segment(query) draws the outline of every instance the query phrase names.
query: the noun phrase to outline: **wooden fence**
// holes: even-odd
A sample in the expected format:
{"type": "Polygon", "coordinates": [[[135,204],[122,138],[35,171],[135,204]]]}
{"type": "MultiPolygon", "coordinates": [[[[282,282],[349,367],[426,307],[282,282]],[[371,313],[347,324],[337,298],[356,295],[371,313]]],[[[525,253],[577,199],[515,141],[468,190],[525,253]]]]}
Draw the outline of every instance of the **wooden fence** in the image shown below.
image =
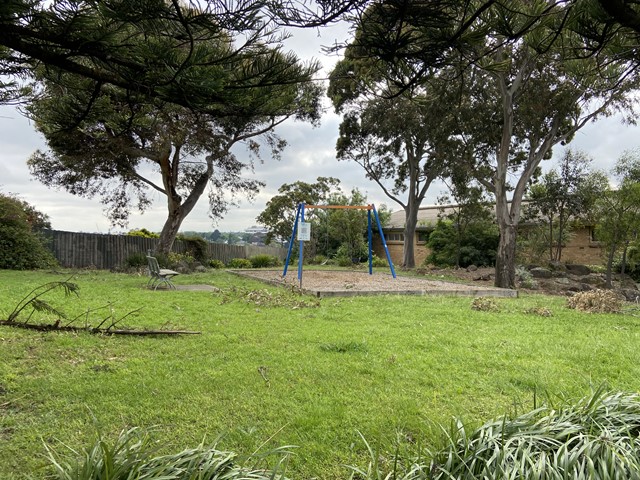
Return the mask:
{"type": "MultiPolygon", "coordinates": [[[[81,268],[114,269],[123,266],[128,257],[137,253],[145,253],[149,250],[155,250],[158,239],[121,235],[81,233],[50,230],[45,233],[49,240],[48,245],[61,266],[68,268],[81,268]]],[[[286,258],[286,249],[279,247],[272,247],[248,245],[244,246],[208,243],[208,253],[211,258],[220,260],[225,263],[234,258],[248,258],[260,254],[272,255],[282,260],[286,258]]],[[[177,253],[185,253],[186,245],[179,240],[175,240],[172,250],[177,253]]]]}

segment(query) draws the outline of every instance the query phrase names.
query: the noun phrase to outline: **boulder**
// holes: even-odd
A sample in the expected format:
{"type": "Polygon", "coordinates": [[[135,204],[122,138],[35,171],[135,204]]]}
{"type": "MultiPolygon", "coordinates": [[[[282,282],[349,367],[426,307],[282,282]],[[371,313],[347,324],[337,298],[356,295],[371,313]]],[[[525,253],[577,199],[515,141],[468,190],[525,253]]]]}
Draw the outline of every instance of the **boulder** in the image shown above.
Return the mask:
{"type": "Polygon", "coordinates": [[[632,302],[636,302],[636,303],[640,302],[640,291],[632,289],[622,289],[618,291],[624,296],[627,301],[632,302]]]}
{"type": "Polygon", "coordinates": [[[478,268],[477,266],[472,264],[473,265],[470,265],[465,269],[469,272],[473,272],[478,270],[478,268]]]}
{"type": "Polygon", "coordinates": [[[535,267],[530,270],[531,275],[535,278],[550,278],[553,276],[551,270],[548,269],[543,267],[535,267]]]}
{"type": "Polygon", "coordinates": [[[568,264],[567,263],[566,268],[568,272],[574,275],[580,276],[584,276],[588,275],[592,273],[592,271],[588,266],[580,264],[568,264]]]}

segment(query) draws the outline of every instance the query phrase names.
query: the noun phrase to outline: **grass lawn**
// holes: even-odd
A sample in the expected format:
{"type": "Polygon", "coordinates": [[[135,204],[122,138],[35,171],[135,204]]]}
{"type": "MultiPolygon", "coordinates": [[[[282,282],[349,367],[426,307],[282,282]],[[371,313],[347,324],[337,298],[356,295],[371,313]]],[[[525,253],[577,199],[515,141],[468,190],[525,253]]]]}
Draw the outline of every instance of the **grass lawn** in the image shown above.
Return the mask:
{"type": "MultiPolygon", "coordinates": [[[[281,445],[296,445],[287,473],[290,478],[349,478],[345,464],[365,464],[369,458],[358,431],[373,445],[391,451],[397,439],[424,444],[433,440],[433,422],[448,423],[454,415],[475,425],[505,413],[532,409],[535,395],[562,395],[576,400],[604,382],[612,389],[630,391],[640,390],[640,319],[630,315],[584,314],[565,308],[563,297],[527,296],[516,299],[496,299],[501,312],[472,311],[470,298],[393,296],[314,300],[222,272],[177,276],[176,284],[214,284],[222,291],[149,291],[144,276],[87,271],[75,273],[73,279],[80,287],[80,299],[55,293],[46,297],[72,316],[110,303],[117,318],[141,306],[142,310],[124,321],[127,326],[143,328],[171,327],[201,331],[202,335],[174,337],[117,337],[70,333],[43,333],[0,326],[0,479],[45,476],[45,442],[60,450],[62,443],[77,449],[94,442],[97,429],[110,439],[131,426],[152,427],[166,454],[219,438],[218,447],[244,454],[281,445]],[[525,311],[542,306],[554,312],[552,317],[542,317],[525,311]]],[[[6,318],[21,298],[35,287],[51,280],[66,280],[72,273],[0,271],[0,318],[6,318]]],[[[106,317],[104,311],[92,315],[106,317]]]]}

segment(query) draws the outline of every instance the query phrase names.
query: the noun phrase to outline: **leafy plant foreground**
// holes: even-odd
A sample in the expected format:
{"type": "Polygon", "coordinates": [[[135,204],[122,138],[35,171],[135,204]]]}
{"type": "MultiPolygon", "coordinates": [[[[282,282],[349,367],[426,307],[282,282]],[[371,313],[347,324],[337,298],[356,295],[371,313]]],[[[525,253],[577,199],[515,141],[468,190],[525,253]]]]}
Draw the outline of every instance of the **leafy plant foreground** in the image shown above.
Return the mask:
{"type": "MultiPolygon", "coordinates": [[[[349,478],[355,468],[383,477],[394,470],[395,452],[412,461],[416,452],[438,452],[443,444],[443,433],[433,425],[448,425],[453,417],[463,421],[467,438],[490,418],[515,417],[534,408],[537,396],[561,394],[572,399],[588,396],[592,385],[606,384],[611,391],[638,392],[640,369],[636,361],[640,340],[640,320],[632,314],[586,313],[567,308],[562,297],[526,296],[516,299],[496,299],[498,310],[473,310],[470,298],[384,296],[316,300],[222,272],[179,276],[178,282],[215,285],[219,292],[146,290],[144,276],[87,271],[73,275],[83,295],[69,303],[60,291],[49,299],[73,318],[91,306],[111,303],[117,311],[141,310],[126,321],[133,328],[145,329],[164,325],[203,332],[195,337],[122,337],[89,335],[82,332],[39,332],[0,327],[0,479],[41,478],[52,472],[45,445],[57,452],[67,451],[59,442],[79,453],[94,443],[97,426],[106,445],[114,445],[120,433],[133,427],[152,428],[158,456],[173,455],[195,445],[215,445],[219,451],[237,452],[239,459],[286,445],[297,446],[287,458],[287,478],[349,478]],[[552,317],[534,313],[546,309],[553,312],[552,317]]],[[[18,301],[40,284],[68,279],[69,273],[0,271],[0,317],[7,319],[18,301]]],[[[261,469],[275,468],[281,457],[266,459],[261,469]]]]}

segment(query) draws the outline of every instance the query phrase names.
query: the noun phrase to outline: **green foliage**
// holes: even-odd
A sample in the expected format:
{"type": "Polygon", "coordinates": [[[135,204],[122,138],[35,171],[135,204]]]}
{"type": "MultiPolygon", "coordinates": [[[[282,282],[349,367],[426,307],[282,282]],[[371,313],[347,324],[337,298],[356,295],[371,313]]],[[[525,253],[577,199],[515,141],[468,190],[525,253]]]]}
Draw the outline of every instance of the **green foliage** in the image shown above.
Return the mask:
{"type": "Polygon", "coordinates": [[[145,228],[140,228],[142,229],[134,229],[129,231],[126,235],[147,238],[158,238],[161,236],[155,232],[151,232],[145,228]]]}
{"type": "Polygon", "coordinates": [[[13,269],[22,270],[26,269],[49,268],[57,265],[57,261],[46,247],[46,239],[40,230],[44,228],[50,228],[48,217],[37,211],[34,207],[12,195],[0,194],[0,269],[13,269]]]}
{"type": "Polygon", "coordinates": [[[358,245],[342,244],[338,249],[335,255],[334,261],[340,266],[346,267],[347,266],[352,266],[353,264],[357,264],[362,260],[368,256],[368,246],[363,242],[358,245]]]}
{"type": "Polygon", "coordinates": [[[125,265],[130,268],[138,268],[145,267],[149,264],[145,254],[139,252],[129,255],[125,260],[125,265]]]}
{"type": "Polygon", "coordinates": [[[323,265],[328,263],[328,259],[326,256],[322,255],[315,255],[314,257],[310,259],[308,263],[311,265],[323,265]]]}
{"type": "Polygon", "coordinates": [[[225,263],[218,259],[210,259],[208,263],[209,267],[213,268],[214,269],[221,269],[225,268],[225,263]]]}
{"type": "Polygon", "coordinates": [[[543,175],[541,181],[532,185],[529,190],[528,203],[524,208],[523,217],[537,225],[528,230],[538,230],[528,232],[527,245],[532,257],[537,256],[541,250],[548,253],[546,260],[560,261],[563,247],[567,242],[573,229],[583,221],[590,219],[594,213],[594,206],[597,200],[608,187],[608,178],[601,172],[591,172],[590,167],[592,159],[582,152],[577,152],[567,149],[561,159],[557,169],[553,169],[543,175]]]}
{"type": "Polygon", "coordinates": [[[427,244],[431,252],[425,261],[438,266],[456,266],[465,267],[470,265],[485,266],[493,266],[495,262],[498,239],[497,229],[494,225],[485,223],[475,223],[469,224],[461,236],[453,221],[447,220],[439,220],[434,230],[430,235],[427,244]]]}
{"type": "Polygon", "coordinates": [[[386,258],[381,258],[374,254],[372,256],[372,266],[375,267],[387,267],[388,265],[386,258]]]}
{"type": "Polygon", "coordinates": [[[201,237],[194,236],[190,236],[178,235],[177,238],[185,244],[186,248],[186,253],[190,256],[201,263],[205,264],[207,262],[209,254],[208,253],[208,242],[201,237]]]}
{"type": "Polygon", "coordinates": [[[189,448],[174,454],[158,455],[159,446],[148,433],[135,427],[120,433],[117,439],[112,443],[100,435],[93,445],[78,452],[71,449],[62,454],[47,446],[48,458],[58,480],[105,480],[130,479],[147,480],[158,479],[211,480],[223,478],[229,480],[260,480],[285,479],[284,474],[285,460],[288,453],[285,448],[278,448],[273,451],[243,458],[234,453],[218,450],[216,445],[207,446],[202,443],[194,448],[189,448]],[[275,467],[268,467],[265,457],[276,456],[275,467]]]}
{"type": "Polygon", "coordinates": [[[176,268],[182,265],[185,265],[191,268],[196,260],[193,256],[188,253],[182,253],[170,252],[166,257],[162,256],[164,262],[161,263],[158,259],[160,265],[165,265],[170,268],[176,268]]]}
{"type": "Polygon", "coordinates": [[[519,416],[491,421],[476,429],[470,431],[458,420],[447,433],[447,446],[435,454],[430,467],[434,479],[492,479],[517,478],[525,480],[543,478],[588,479],[640,479],[640,460],[637,454],[636,440],[640,431],[640,398],[636,394],[598,390],[574,404],[566,403],[560,406],[545,406],[519,416]]]}
{"type": "MultiPolygon", "coordinates": [[[[391,468],[396,438],[404,439],[399,450],[434,444],[439,436],[429,428],[431,422],[443,424],[460,415],[475,426],[531,404],[537,390],[579,398],[587,393],[590,383],[608,380],[615,390],[636,391],[640,373],[640,338],[631,333],[638,320],[631,315],[609,314],[588,315],[566,308],[564,297],[522,294],[518,299],[500,299],[501,312],[487,313],[469,309],[471,298],[440,296],[427,297],[390,295],[377,297],[317,298],[219,271],[190,274],[189,284],[219,286],[220,292],[166,291],[161,294],[142,288],[147,279],[138,275],[93,271],[76,272],[73,280],[85,294],[71,303],[59,291],[51,296],[52,304],[63,307],[68,317],[83,322],[88,307],[112,303],[117,312],[144,308],[126,320],[131,328],[152,329],[165,324],[177,329],[202,331],[202,335],[164,339],[156,337],[118,338],[82,334],[44,334],[0,326],[3,359],[0,363],[1,432],[5,432],[0,450],[0,479],[11,479],[16,473],[39,478],[51,473],[42,471],[43,439],[59,438],[81,455],[84,447],[94,445],[95,431],[91,417],[95,415],[109,447],[123,426],[123,418],[128,426],[157,425],[154,434],[165,456],[224,434],[218,445],[226,451],[251,453],[272,436],[269,445],[298,445],[287,470],[291,478],[349,479],[345,464],[366,464],[368,452],[358,440],[357,430],[377,443],[381,468],[391,468]],[[366,351],[337,352],[321,350],[320,345],[343,347],[350,342],[366,344],[366,351]],[[550,318],[523,313],[528,309],[542,304],[555,312],[550,318]],[[268,367],[269,386],[262,380],[258,367],[268,367]]],[[[5,318],[35,286],[68,278],[58,272],[0,271],[0,318],[5,318]]],[[[29,307],[18,318],[28,319],[29,307]]]]}
{"type": "Polygon", "coordinates": [[[261,255],[256,255],[249,258],[249,260],[253,268],[266,268],[279,266],[281,262],[278,258],[272,255],[264,254],[259,254],[261,255]]]}
{"type": "Polygon", "coordinates": [[[618,182],[617,188],[606,191],[598,198],[595,208],[595,217],[597,221],[596,230],[596,235],[598,239],[605,247],[607,259],[607,267],[606,278],[607,286],[611,288],[611,281],[616,255],[620,252],[626,252],[627,246],[637,238],[637,233],[640,229],[640,169],[640,151],[625,152],[617,162],[612,172],[618,182]]]}
{"type": "Polygon", "coordinates": [[[244,269],[253,268],[253,264],[252,263],[249,259],[241,258],[233,258],[227,263],[227,267],[237,269],[244,269]]]}
{"type": "MultiPolygon", "coordinates": [[[[286,240],[290,238],[298,206],[300,203],[311,204],[327,204],[329,196],[332,192],[339,190],[340,180],[330,177],[318,177],[315,183],[308,183],[299,181],[291,184],[284,184],[278,188],[279,194],[271,198],[267,203],[265,209],[257,218],[258,222],[268,228],[268,232],[265,241],[268,244],[275,240],[286,240]]],[[[313,210],[305,211],[305,221],[312,223],[312,237],[317,240],[317,217],[324,213],[320,210],[313,210]]]]}

